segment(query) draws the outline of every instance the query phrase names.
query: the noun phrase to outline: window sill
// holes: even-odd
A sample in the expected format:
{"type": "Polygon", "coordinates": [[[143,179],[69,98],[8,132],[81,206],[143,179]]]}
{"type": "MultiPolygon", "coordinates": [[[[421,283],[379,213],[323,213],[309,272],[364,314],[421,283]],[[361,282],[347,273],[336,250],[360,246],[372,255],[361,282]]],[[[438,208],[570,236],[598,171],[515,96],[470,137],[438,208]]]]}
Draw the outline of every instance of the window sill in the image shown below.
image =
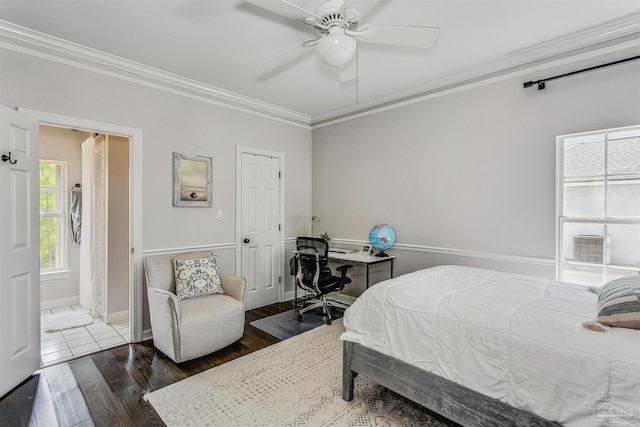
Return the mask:
{"type": "Polygon", "coordinates": [[[58,270],[60,271],[46,272],[41,272],[40,275],[40,280],[41,282],[54,280],[67,279],[71,277],[71,271],[69,270],[58,270]]]}

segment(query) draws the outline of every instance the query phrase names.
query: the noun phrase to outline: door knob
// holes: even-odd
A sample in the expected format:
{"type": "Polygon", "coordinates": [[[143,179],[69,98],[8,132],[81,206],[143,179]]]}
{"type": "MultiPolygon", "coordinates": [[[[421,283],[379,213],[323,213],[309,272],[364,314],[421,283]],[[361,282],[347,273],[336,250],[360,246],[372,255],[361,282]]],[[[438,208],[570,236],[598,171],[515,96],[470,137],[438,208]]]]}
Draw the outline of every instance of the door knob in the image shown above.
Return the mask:
{"type": "Polygon", "coordinates": [[[244,242],[245,244],[250,242],[250,239],[246,238],[245,237],[244,242]]]}

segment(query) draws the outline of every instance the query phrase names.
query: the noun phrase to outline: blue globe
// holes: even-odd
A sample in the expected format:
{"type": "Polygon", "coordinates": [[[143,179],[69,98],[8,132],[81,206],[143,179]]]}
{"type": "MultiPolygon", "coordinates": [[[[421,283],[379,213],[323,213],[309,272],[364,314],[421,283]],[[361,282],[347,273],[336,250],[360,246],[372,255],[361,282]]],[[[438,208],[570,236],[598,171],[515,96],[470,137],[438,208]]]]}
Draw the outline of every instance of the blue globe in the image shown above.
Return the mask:
{"type": "Polygon", "coordinates": [[[378,224],[371,229],[369,235],[369,240],[372,246],[376,249],[380,250],[380,253],[376,256],[388,256],[383,252],[390,248],[393,244],[395,240],[395,232],[389,225],[385,224],[378,224]]]}

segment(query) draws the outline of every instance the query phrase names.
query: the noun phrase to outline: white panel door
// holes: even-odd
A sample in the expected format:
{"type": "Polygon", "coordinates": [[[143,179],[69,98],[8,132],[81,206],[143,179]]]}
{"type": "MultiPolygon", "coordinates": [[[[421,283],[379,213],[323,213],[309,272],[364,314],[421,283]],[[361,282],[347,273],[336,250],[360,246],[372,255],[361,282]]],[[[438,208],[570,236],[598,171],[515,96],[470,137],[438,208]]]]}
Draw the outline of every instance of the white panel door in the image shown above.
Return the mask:
{"type": "Polygon", "coordinates": [[[242,249],[241,274],[247,281],[246,309],[249,310],[278,302],[280,298],[282,245],[280,219],[280,159],[268,156],[242,153],[241,172],[242,185],[241,223],[242,249]]]}
{"type": "Polygon", "coordinates": [[[39,171],[38,148],[38,124],[37,120],[0,105],[0,152],[3,156],[0,164],[0,397],[34,373],[40,366],[40,288],[39,265],[39,171]]]}

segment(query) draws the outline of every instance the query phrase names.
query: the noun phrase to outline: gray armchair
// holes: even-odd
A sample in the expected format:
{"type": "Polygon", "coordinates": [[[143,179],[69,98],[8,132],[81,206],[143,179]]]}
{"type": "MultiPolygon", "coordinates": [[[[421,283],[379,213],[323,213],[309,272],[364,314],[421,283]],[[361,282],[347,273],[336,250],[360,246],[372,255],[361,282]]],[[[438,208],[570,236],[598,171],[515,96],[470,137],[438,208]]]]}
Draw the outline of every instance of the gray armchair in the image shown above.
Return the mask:
{"type": "Polygon", "coordinates": [[[175,294],[175,283],[172,259],[177,258],[185,259],[211,256],[213,252],[193,252],[177,255],[168,255],[145,257],[144,262],[150,316],[154,346],[174,361],[181,362],[193,359],[208,354],[225,347],[241,338],[244,332],[245,312],[245,279],[241,277],[220,276],[224,294],[203,296],[189,299],[178,300],[175,294]]]}

